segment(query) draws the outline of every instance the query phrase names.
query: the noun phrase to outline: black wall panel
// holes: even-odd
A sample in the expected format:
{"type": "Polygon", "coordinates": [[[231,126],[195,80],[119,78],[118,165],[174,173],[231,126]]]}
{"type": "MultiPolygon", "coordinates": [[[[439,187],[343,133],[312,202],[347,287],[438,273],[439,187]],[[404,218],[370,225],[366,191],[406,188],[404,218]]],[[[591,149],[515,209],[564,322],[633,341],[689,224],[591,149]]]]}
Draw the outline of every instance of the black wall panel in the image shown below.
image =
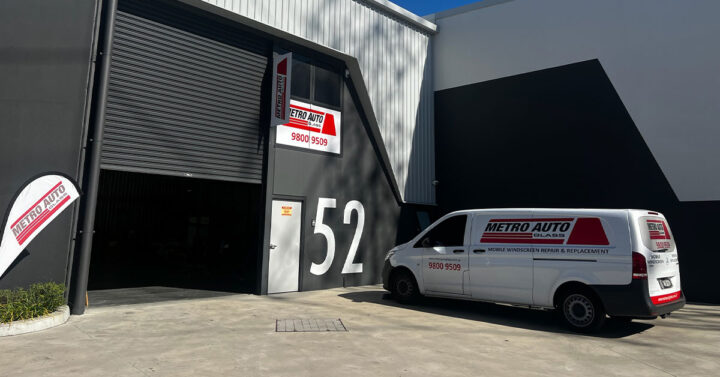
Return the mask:
{"type": "Polygon", "coordinates": [[[720,225],[712,210],[720,207],[717,202],[699,203],[680,203],[599,62],[592,60],[550,69],[439,91],[435,93],[438,205],[444,211],[472,208],[527,207],[643,208],[661,211],[668,217],[679,247],[683,286],[689,300],[720,302],[720,297],[709,278],[714,273],[710,270],[720,263],[720,254],[714,252],[710,229],[720,225]]]}
{"type": "MultiPolygon", "coordinates": [[[[88,0],[5,0],[0,2],[0,210],[4,216],[14,195],[28,179],[43,172],[58,171],[77,179],[83,135],[85,109],[92,57],[92,41],[98,1],[88,0]]],[[[24,252],[0,279],[0,288],[11,288],[41,281],[65,282],[71,236],[73,207],[69,208],[33,240],[24,252]]]]}

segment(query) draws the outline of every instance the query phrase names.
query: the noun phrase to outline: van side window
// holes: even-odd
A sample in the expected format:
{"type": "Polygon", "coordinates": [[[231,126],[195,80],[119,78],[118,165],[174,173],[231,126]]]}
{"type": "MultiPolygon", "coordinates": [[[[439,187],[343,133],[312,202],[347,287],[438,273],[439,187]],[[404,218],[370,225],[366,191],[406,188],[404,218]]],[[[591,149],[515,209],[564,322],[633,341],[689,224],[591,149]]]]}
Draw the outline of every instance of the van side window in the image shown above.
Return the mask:
{"type": "Polygon", "coordinates": [[[447,219],[437,225],[421,238],[414,247],[418,248],[427,247],[460,247],[464,245],[464,238],[467,219],[467,215],[459,215],[447,219]]]}

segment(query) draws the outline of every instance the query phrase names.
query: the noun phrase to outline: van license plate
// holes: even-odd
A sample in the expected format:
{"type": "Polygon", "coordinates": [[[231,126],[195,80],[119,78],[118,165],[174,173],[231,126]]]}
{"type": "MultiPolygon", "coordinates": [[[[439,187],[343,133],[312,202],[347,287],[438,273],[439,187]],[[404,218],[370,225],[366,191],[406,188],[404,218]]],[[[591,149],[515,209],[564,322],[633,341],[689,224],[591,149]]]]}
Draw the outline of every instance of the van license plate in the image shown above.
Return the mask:
{"type": "Polygon", "coordinates": [[[658,279],[660,285],[662,289],[665,289],[672,288],[672,282],[670,278],[662,278],[658,279]]]}

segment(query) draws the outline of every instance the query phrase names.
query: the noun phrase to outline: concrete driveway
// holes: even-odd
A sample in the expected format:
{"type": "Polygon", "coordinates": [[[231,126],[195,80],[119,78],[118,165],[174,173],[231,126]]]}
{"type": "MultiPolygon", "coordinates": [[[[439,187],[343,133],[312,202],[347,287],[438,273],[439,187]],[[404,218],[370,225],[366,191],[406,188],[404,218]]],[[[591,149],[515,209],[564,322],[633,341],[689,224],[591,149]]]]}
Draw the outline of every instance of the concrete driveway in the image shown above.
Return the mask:
{"type": "Polygon", "coordinates": [[[604,332],[593,336],[566,333],[550,313],[488,304],[431,299],[414,306],[402,306],[389,299],[380,287],[373,286],[267,296],[217,294],[159,287],[93,293],[87,315],[72,317],[66,325],[41,332],[0,339],[0,376],[209,376],[213,375],[356,376],[633,376],[720,376],[720,306],[689,305],[666,320],[640,321],[625,325],[610,321],[604,332]],[[348,332],[275,332],[275,319],[329,319],[340,318],[347,328],[348,332]]]}

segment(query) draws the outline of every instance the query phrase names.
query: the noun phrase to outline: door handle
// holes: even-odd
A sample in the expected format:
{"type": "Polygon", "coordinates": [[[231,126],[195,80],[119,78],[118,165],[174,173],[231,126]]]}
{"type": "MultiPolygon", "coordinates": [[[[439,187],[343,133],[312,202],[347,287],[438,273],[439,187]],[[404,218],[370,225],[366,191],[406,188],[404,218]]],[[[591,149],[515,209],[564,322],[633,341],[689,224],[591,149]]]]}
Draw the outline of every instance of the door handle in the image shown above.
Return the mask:
{"type": "Polygon", "coordinates": [[[269,244],[269,249],[270,249],[272,250],[277,248],[277,245],[273,244],[269,244]]]}
{"type": "Polygon", "coordinates": [[[452,251],[456,254],[463,253],[464,253],[464,250],[460,249],[452,251]]]}
{"type": "Polygon", "coordinates": [[[475,253],[483,253],[487,250],[483,249],[476,249],[472,251],[475,253]]]}

